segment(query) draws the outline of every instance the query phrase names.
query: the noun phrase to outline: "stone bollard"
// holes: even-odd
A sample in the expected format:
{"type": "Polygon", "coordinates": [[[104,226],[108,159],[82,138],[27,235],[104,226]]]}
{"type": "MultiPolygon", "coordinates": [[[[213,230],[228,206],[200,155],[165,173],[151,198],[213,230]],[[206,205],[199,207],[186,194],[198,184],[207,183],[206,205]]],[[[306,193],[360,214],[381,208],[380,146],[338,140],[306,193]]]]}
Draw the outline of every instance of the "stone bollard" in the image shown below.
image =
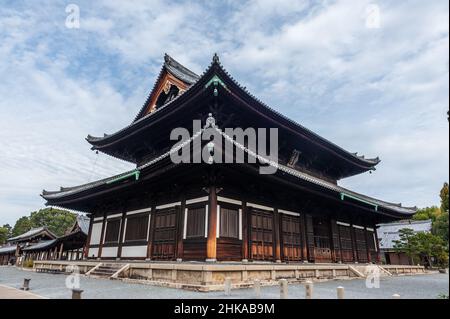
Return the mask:
{"type": "Polygon", "coordinates": [[[83,291],[84,290],[78,289],[72,289],[72,299],[82,299],[81,296],[81,295],[83,291]]]}
{"type": "Polygon", "coordinates": [[[344,299],[344,287],[340,286],[338,287],[337,288],[337,298],[340,299],[344,299]]]}
{"type": "Polygon", "coordinates": [[[227,277],[226,276],[224,283],[224,290],[226,295],[230,295],[231,293],[231,278],[227,277]]]}
{"type": "Polygon", "coordinates": [[[398,294],[393,294],[392,297],[392,299],[401,299],[401,296],[398,294]]]}
{"type": "Polygon", "coordinates": [[[280,285],[280,299],[288,299],[288,283],[287,279],[280,279],[279,283],[280,285]]]}
{"type": "Polygon", "coordinates": [[[29,278],[24,278],[23,287],[22,286],[21,290],[28,291],[29,289],[29,283],[31,279],[29,278]]]}
{"type": "Polygon", "coordinates": [[[306,299],[312,299],[313,293],[313,283],[311,281],[307,281],[305,284],[306,299]]]}
{"type": "Polygon", "coordinates": [[[255,279],[254,282],[254,286],[255,298],[258,298],[258,300],[261,296],[261,284],[259,279],[255,279]]]}

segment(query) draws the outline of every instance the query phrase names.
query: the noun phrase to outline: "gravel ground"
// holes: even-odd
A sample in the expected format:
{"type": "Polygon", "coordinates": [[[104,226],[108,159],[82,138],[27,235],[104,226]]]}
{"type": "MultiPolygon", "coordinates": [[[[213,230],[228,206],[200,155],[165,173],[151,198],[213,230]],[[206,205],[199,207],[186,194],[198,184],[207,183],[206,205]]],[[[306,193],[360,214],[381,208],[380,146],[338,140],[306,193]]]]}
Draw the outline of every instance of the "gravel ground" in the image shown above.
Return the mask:
{"type": "MultiPolygon", "coordinates": [[[[449,275],[434,273],[423,275],[392,277],[381,277],[380,288],[366,288],[365,281],[360,279],[350,280],[338,280],[318,283],[314,283],[314,298],[323,299],[336,298],[336,287],[341,286],[345,287],[345,299],[381,299],[390,298],[394,294],[400,294],[403,299],[435,299],[440,294],[449,294],[449,275]]],[[[215,292],[203,293],[148,285],[127,283],[116,280],[88,278],[80,275],[80,289],[84,289],[83,298],[126,299],[157,299],[161,298],[172,299],[213,298],[226,298],[249,299],[256,298],[253,289],[236,289],[228,296],[223,292],[215,292]]],[[[62,299],[71,297],[71,292],[65,285],[67,276],[60,274],[51,274],[37,273],[7,266],[0,266],[0,284],[18,288],[22,286],[23,278],[31,278],[30,286],[31,292],[45,297],[62,299]]],[[[289,284],[289,298],[298,298],[303,299],[305,295],[305,289],[303,284],[289,284]]],[[[261,298],[275,299],[279,297],[279,286],[261,287],[261,298]]]]}

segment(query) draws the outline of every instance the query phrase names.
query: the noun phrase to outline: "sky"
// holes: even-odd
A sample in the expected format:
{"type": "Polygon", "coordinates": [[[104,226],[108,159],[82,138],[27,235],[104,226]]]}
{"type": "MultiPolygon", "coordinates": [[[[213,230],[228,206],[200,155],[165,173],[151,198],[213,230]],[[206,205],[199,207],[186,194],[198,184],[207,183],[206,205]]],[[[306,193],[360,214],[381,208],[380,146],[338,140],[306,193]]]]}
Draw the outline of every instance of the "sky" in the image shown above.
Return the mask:
{"type": "Polygon", "coordinates": [[[293,0],[211,1],[40,1],[0,0],[0,224],[14,224],[19,217],[44,207],[44,201],[39,195],[43,189],[55,190],[62,186],[74,186],[128,170],[131,164],[91,151],[85,137],[89,134],[97,136],[114,132],[131,123],[151,90],[161,67],[166,52],[197,73],[202,73],[210,63],[214,53],[218,52],[222,64],[238,82],[271,107],[349,151],[382,159],[376,171],[340,180],[340,185],[374,197],[405,205],[422,207],[439,204],[439,190],[449,178],[449,132],[447,117],[449,97],[449,4],[447,0],[415,1],[297,1],[293,0]],[[73,20],[74,12],[68,4],[74,4],[79,11],[79,20],[73,20]]]}

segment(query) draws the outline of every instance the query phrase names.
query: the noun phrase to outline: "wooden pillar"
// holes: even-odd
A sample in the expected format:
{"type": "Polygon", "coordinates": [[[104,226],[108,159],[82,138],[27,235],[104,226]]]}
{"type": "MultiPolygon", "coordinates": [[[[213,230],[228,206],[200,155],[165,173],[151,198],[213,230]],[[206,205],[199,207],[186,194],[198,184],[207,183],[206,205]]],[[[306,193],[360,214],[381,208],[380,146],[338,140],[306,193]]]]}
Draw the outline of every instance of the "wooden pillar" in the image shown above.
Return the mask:
{"type": "Polygon", "coordinates": [[[340,247],[338,227],[336,221],[337,220],[331,219],[330,222],[331,240],[332,246],[331,244],[332,250],[332,258],[333,262],[337,262],[341,261],[340,247]]]}
{"type": "Polygon", "coordinates": [[[55,260],[57,260],[58,256],[58,248],[59,247],[55,246],[53,253],[52,259],[55,260]]]}
{"type": "Polygon", "coordinates": [[[249,241],[248,243],[249,237],[249,229],[250,225],[249,220],[249,215],[248,210],[246,204],[246,202],[242,202],[242,208],[241,206],[242,212],[242,254],[243,262],[247,262],[249,258],[249,241]]]}
{"type": "Polygon", "coordinates": [[[369,238],[369,230],[368,232],[367,227],[364,227],[364,230],[366,242],[366,250],[368,263],[371,263],[371,253],[369,244],[369,240],[372,240],[373,242],[373,237],[371,238],[369,238]]]}
{"type": "Polygon", "coordinates": [[[300,222],[301,242],[301,249],[302,259],[303,261],[307,261],[308,259],[307,240],[306,235],[306,226],[305,228],[306,223],[305,214],[301,214],[299,218],[300,218],[300,222]]]}
{"type": "Polygon", "coordinates": [[[305,216],[305,221],[306,237],[307,247],[308,261],[312,262],[316,261],[315,260],[314,248],[315,250],[314,240],[313,218],[311,215],[307,214],[305,216]]]}
{"type": "Polygon", "coordinates": [[[274,240],[274,258],[276,262],[281,262],[280,232],[280,216],[277,208],[275,208],[273,212],[274,214],[273,236],[274,240]]]}
{"type": "Polygon", "coordinates": [[[217,232],[217,195],[215,186],[209,186],[209,199],[208,212],[206,212],[208,215],[207,243],[206,252],[206,261],[215,262],[217,259],[216,254],[217,240],[216,236],[217,232]]]}
{"type": "Polygon", "coordinates": [[[379,241],[377,233],[376,225],[373,226],[374,232],[375,241],[376,253],[376,263],[381,263],[381,256],[380,252],[379,241]]]}
{"type": "Polygon", "coordinates": [[[181,206],[177,207],[177,238],[176,257],[177,261],[181,261],[184,257],[183,239],[184,225],[184,218],[186,205],[186,201],[184,197],[184,195],[181,200],[181,206]]]}
{"type": "Polygon", "coordinates": [[[99,246],[97,258],[101,258],[104,239],[104,235],[107,219],[107,217],[106,210],[103,214],[102,228],[101,231],[99,246]]]}
{"type": "Polygon", "coordinates": [[[149,215],[150,221],[150,227],[148,236],[147,253],[147,260],[150,260],[152,256],[152,248],[154,233],[154,229],[156,210],[156,200],[153,200],[153,202],[151,206],[151,211],[149,215]]]}
{"type": "Polygon", "coordinates": [[[59,251],[59,255],[58,256],[59,260],[62,260],[63,254],[63,245],[65,244],[61,243],[59,251]]]}
{"type": "Polygon", "coordinates": [[[94,219],[94,215],[91,214],[89,217],[90,220],[89,225],[88,235],[86,241],[86,242],[83,248],[84,250],[83,254],[86,259],[90,256],[87,255],[89,254],[90,240],[92,232],[92,230],[94,219]]]}
{"type": "Polygon", "coordinates": [[[350,230],[352,242],[352,244],[353,258],[354,262],[358,262],[357,246],[356,241],[355,227],[353,227],[353,221],[350,225],[350,230]]]}
{"type": "Polygon", "coordinates": [[[126,214],[126,207],[124,206],[121,218],[121,225],[119,233],[119,238],[117,254],[117,259],[120,259],[121,257],[123,241],[124,240],[123,238],[125,226],[126,214]]]}

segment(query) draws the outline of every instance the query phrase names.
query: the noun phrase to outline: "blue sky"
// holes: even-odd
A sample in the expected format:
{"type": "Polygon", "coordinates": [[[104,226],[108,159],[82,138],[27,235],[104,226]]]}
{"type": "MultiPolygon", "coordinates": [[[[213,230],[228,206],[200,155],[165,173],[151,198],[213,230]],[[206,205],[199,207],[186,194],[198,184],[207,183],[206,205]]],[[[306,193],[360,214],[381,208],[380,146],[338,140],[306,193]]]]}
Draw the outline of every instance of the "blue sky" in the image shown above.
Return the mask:
{"type": "Polygon", "coordinates": [[[80,8],[80,29],[66,28],[66,7],[71,1],[2,1],[0,12],[0,223],[14,223],[16,219],[42,207],[45,202],[38,196],[43,188],[50,190],[87,182],[129,169],[131,165],[101,154],[96,156],[84,139],[88,134],[97,135],[113,132],[130,123],[144,102],[153,85],[166,52],[199,74],[207,67],[214,52],[218,53],[225,68],[254,94],[277,110],[348,150],[371,157],[379,156],[382,160],[374,174],[364,174],[340,181],[341,185],[374,197],[420,207],[439,203],[438,192],[449,175],[449,143],[447,114],[449,99],[449,14],[448,1],[286,1],[135,1],[72,1],[80,8]],[[374,4],[379,10],[379,25],[368,24],[374,4]]]}

